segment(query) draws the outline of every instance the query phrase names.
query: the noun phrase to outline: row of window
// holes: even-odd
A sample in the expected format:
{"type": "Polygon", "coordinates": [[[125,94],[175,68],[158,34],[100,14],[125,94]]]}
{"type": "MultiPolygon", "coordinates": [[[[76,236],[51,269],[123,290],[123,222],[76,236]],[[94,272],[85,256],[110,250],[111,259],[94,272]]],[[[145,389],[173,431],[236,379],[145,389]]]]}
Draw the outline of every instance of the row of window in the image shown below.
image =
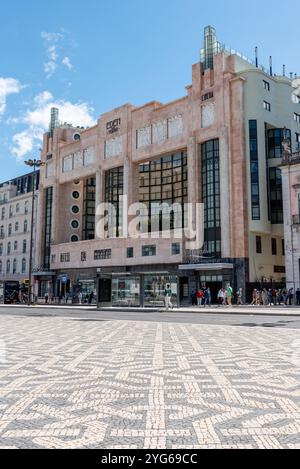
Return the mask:
{"type": "MultiPolygon", "coordinates": [[[[262,237],[260,236],[256,236],[256,253],[259,254],[263,254],[262,241],[262,237]]],[[[271,241],[271,249],[273,257],[278,255],[277,239],[276,238],[272,238],[271,241]]],[[[284,256],[285,256],[285,244],[284,240],[281,240],[281,255],[284,256]]]]}
{"type": "MultiPolygon", "coordinates": [[[[9,214],[8,212],[9,218],[12,218],[16,213],[16,215],[21,213],[21,208],[20,203],[18,203],[14,206],[11,205],[9,208],[9,214]]],[[[6,217],[6,207],[3,207],[1,210],[1,220],[4,220],[6,217]]],[[[29,203],[27,200],[24,205],[24,214],[28,214],[29,212],[29,203]]]]}
{"type": "MultiPolygon", "coordinates": [[[[3,225],[1,225],[0,228],[0,238],[2,238],[2,240],[5,236],[5,229],[3,225]]],[[[23,233],[27,233],[28,231],[28,222],[29,221],[25,220],[23,226],[23,233]]],[[[10,224],[8,226],[8,236],[12,236],[13,232],[13,226],[14,225],[10,224]]],[[[19,222],[16,222],[14,226],[14,232],[17,233],[19,232],[20,226],[19,222]]]]}
{"type": "MultiPolygon", "coordinates": [[[[94,260],[108,260],[112,258],[112,249],[103,249],[94,251],[94,260]]],[[[157,249],[156,245],[147,245],[142,247],[141,253],[142,257],[152,257],[157,255],[157,249]]],[[[171,247],[171,254],[175,256],[176,255],[180,255],[181,251],[181,247],[180,243],[173,243],[171,247]]],[[[60,256],[60,263],[66,263],[70,262],[71,258],[70,253],[62,253],[60,256]]],[[[134,248],[130,246],[127,250],[127,258],[134,258],[134,248]]],[[[81,261],[84,262],[87,260],[87,252],[81,252],[81,261]]],[[[55,258],[56,257],[52,256],[52,262],[55,262],[55,258]]]]}
{"type": "MultiPolygon", "coordinates": [[[[0,274],[4,273],[9,274],[15,274],[19,273],[18,270],[18,263],[17,259],[12,260],[14,261],[8,260],[6,262],[5,271],[5,273],[3,269],[4,269],[3,263],[0,259],[0,274]]],[[[23,258],[21,262],[21,274],[25,274],[27,269],[27,262],[25,258],[23,258]]]]}
{"type": "MultiPolygon", "coordinates": [[[[24,240],[22,246],[22,252],[24,255],[27,251],[27,242],[28,241],[24,240]]],[[[10,255],[12,251],[12,244],[13,243],[9,242],[7,244],[7,255],[10,255]]],[[[13,248],[14,252],[18,251],[19,244],[18,241],[14,241],[13,248]]],[[[0,243],[0,255],[3,255],[4,253],[3,245],[4,244],[0,243]]]]}

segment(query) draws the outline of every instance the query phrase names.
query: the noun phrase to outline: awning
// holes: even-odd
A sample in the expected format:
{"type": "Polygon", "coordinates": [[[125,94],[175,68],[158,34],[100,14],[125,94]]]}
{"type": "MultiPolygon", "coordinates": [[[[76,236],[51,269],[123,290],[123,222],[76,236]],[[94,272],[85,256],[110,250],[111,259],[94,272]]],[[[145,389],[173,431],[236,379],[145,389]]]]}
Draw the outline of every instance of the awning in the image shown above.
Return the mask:
{"type": "Polygon", "coordinates": [[[186,270],[207,271],[219,271],[228,270],[228,269],[232,270],[234,269],[234,265],[230,263],[218,263],[212,264],[214,263],[210,263],[206,264],[189,264],[179,265],[179,270],[186,270]]]}

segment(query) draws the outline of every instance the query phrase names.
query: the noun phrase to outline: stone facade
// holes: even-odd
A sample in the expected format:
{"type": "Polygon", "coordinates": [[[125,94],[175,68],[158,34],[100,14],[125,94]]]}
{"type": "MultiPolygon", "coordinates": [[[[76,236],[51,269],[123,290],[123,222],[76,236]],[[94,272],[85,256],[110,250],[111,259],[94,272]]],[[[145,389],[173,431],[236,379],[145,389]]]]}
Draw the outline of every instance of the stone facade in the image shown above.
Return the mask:
{"type": "MultiPolygon", "coordinates": [[[[202,284],[217,284],[232,283],[235,288],[246,288],[248,283],[281,281],[284,276],[278,267],[284,267],[284,257],[280,247],[274,256],[271,251],[272,239],[280,246],[283,239],[283,220],[270,220],[270,195],[267,191],[266,173],[280,165],[281,160],[268,158],[265,133],[270,129],[287,127],[295,133],[297,125],[292,116],[297,106],[291,101],[292,83],[288,78],[271,76],[237,55],[221,50],[213,58],[213,66],[207,68],[200,62],[192,66],[192,84],[187,87],[187,95],[179,100],[165,104],[154,101],[139,107],[126,104],[102,115],[94,127],[86,130],[63,126],[44,136],[42,159],[46,164],[41,173],[40,211],[45,220],[46,193],[51,189],[52,210],[51,227],[51,261],[45,270],[49,273],[47,288],[56,288],[63,277],[68,278],[68,289],[72,289],[72,283],[78,283],[81,271],[92,268],[95,276],[101,277],[101,271],[115,276],[118,272],[136,275],[146,268],[149,273],[167,274],[172,266],[178,277],[178,291],[185,291],[185,300],[188,301],[192,290],[202,284]],[[96,206],[105,201],[106,175],[112,169],[123,168],[123,192],[128,198],[129,205],[140,201],[139,173],[141,165],[181,152],[187,155],[188,190],[187,201],[194,205],[203,201],[203,145],[213,141],[218,142],[220,201],[220,247],[216,256],[192,255],[186,252],[185,240],[154,240],[113,238],[101,239],[96,235],[86,239],[86,187],[89,180],[95,181],[94,197],[96,206]],[[249,121],[255,121],[257,128],[257,182],[253,182],[252,150],[249,131],[249,121]],[[143,246],[156,245],[156,255],[143,257],[143,246]],[[259,237],[263,238],[264,252],[258,253],[255,241],[259,237]],[[78,278],[69,279],[66,270],[78,271],[78,278]],[[177,253],[172,255],[173,243],[179,244],[177,253]],[[102,259],[95,256],[95,251],[101,251],[102,259]],[[133,256],[128,258],[128,248],[132,248],[133,256]],[[259,194],[254,203],[254,193],[258,188],[259,194]],[[271,107],[266,110],[266,101],[270,101],[271,107]],[[74,139],[75,133],[80,134],[80,139],[74,139]]],[[[41,231],[38,249],[40,264],[45,264],[45,226],[41,231]]]]}

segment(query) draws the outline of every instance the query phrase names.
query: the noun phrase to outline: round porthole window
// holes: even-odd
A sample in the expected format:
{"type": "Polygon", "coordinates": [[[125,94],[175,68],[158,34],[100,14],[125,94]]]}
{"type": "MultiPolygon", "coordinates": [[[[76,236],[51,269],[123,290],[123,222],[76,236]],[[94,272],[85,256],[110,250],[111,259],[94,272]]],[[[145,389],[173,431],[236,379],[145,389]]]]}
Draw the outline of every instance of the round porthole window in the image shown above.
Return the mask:
{"type": "Polygon", "coordinates": [[[78,235],[72,235],[71,238],[71,242],[74,243],[79,241],[79,239],[78,235]]]}
{"type": "Polygon", "coordinates": [[[74,185],[79,185],[80,183],[80,179],[79,181],[78,179],[74,181],[74,185]]]}
{"type": "Polygon", "coordinates": [[[74,229],[78,229],[80,225],[78,220],[72,220],[71,225],[72,228],[74,229]]]}
{"type": "Polygon", "coordinates": [[[80,211],[80,207],[77,205],[73,205],[71,211],[72,209],[72,213],[74,214],[78,214],[80,211]]]}
{"type": "Polygon", "coordinates": [[[73,191],[72,195],[73,199],[77,199],[76,200],[80,198],[80,193],[77,191],[73,191]]]}

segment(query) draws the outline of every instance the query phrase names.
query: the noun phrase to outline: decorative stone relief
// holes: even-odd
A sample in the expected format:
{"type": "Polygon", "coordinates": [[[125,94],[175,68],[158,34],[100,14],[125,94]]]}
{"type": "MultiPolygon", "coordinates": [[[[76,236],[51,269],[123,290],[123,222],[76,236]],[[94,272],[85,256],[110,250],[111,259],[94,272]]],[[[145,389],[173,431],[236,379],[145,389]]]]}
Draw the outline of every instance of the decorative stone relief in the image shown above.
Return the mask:
{"type": "Polygon", "coordinates": [[[139,148],[151,145],[151,126],[147,126],[149,127],[146,127],[138,129],[137,134],[137,147],[139,148]]]}
{"type": "Polygon", "coordinates": [[[201,110],[202,118],[202,128],[206,128],[214,124],[215,120],[215,104],[213,103],[209,103],[207,104],[202,106],[201,110]]]}
{"type": "Polygon", "coordinates": [[[123,148],[122,141],[122,137],[118,137],[113,139],[112,139],[105,142],[105,158],[110,158],[118,156],[122,154],[122,146],[123,148]]]}
{"type": "Polygon", "coordinates": [[[95,152],[94,147],[89,147],[83,151],[83,166],[86,167],[90,166],[91,165],[95,162],[95,152]]]}
{"type": "Polygon", "coordinates": [[[152,143],[158,143],[163,141],[167,139],[168,133],[168,122],[167,120],[163,120],[155,123],[152,126],[152,143]]]}
{"type": "Polygon", "coordinates": [[[79,169],[83,167],[83,152],[81,151],[79,151],[74,154],[74,168],[72,169],[79,169]]]}
{"type": "Polygon", "coordinates": [[[65,173],[69,172],[73,170],[73,154],[72,154],[63,158],[63,172],[65,173]]]}
{"type": "Polygon", "coordinates": [[[47,178],[51,177],[55,175],[55,167],[53,162],[51,162],[46,164],[46,178],[47,178]]]}
{"type": "Polygon", "coordinates": [[[172,118],[168,119],[168,136],[169,138],[173,138],[182,134],[183,132],[183,119],[181,115],[179,115],[172,118]]]}

